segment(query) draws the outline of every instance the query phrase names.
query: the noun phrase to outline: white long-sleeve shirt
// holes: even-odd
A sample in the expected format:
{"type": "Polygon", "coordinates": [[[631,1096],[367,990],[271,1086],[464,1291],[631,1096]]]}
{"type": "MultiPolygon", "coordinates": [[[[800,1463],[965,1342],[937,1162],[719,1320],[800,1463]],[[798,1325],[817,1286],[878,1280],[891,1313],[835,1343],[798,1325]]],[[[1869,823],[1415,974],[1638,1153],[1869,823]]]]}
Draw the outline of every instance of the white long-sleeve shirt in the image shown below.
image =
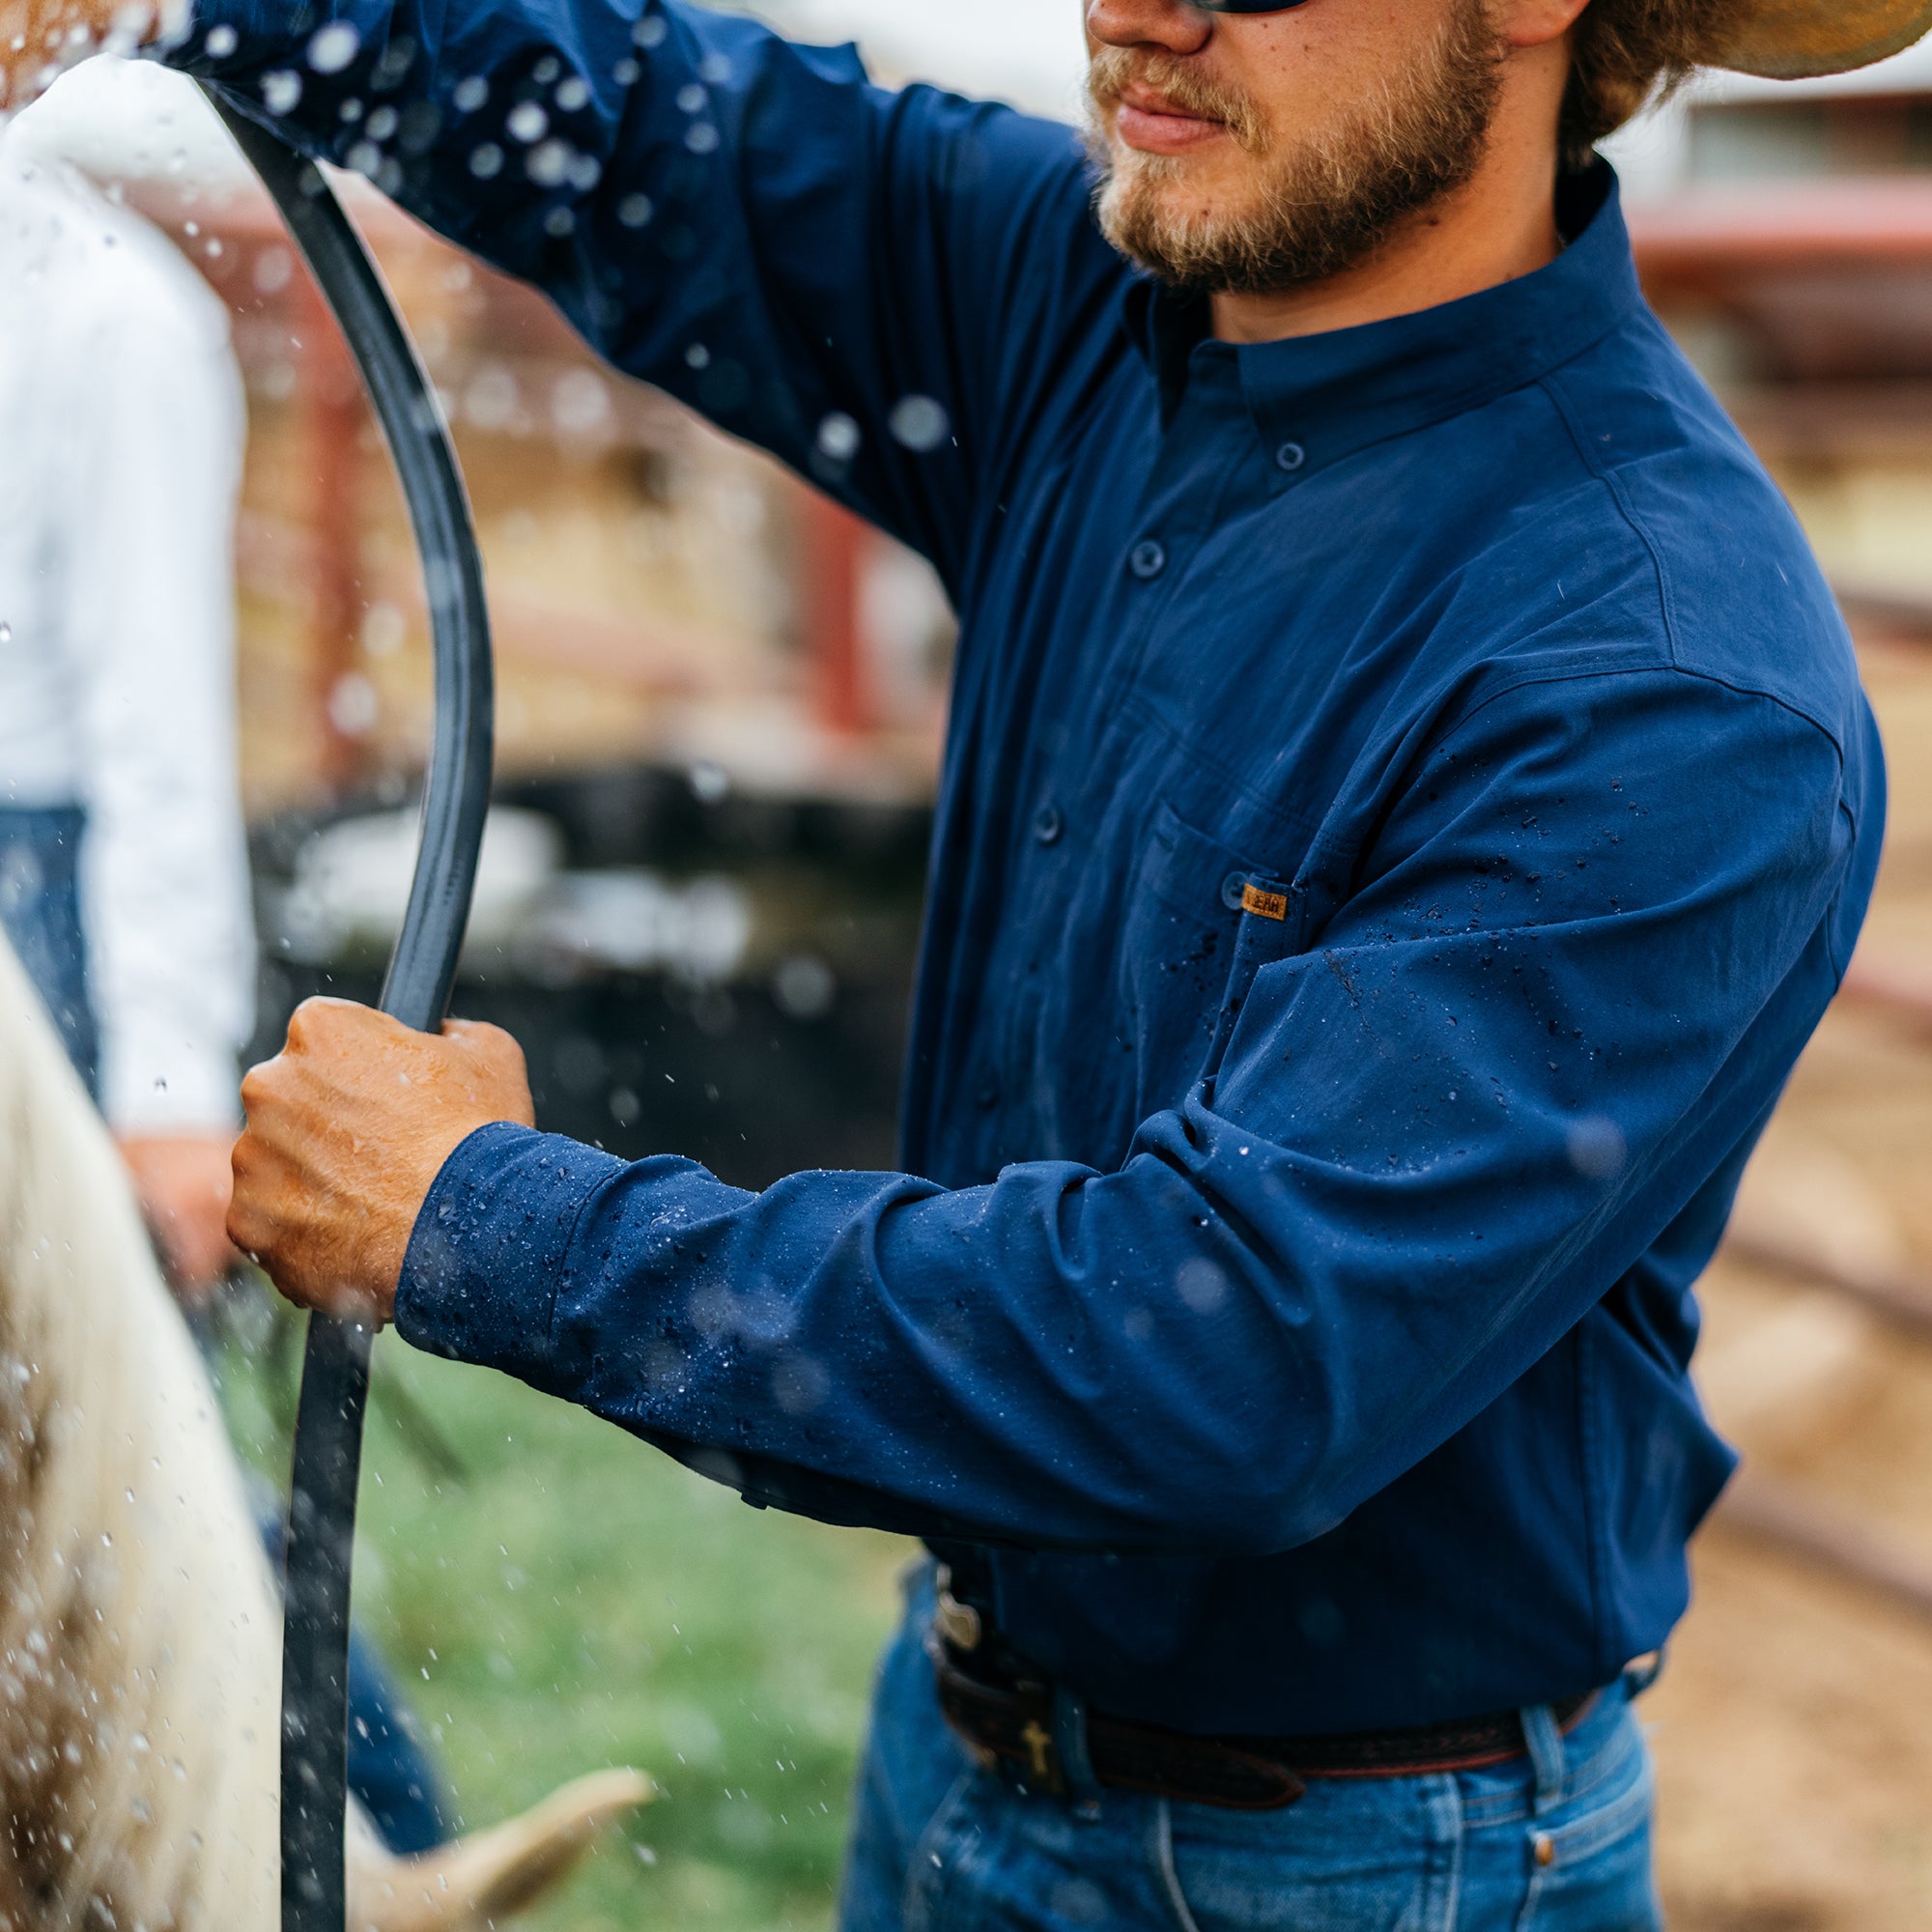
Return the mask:
{"type": "Polygon", "coordinates": [[[0,148],[0,801],[25,806],[81,805],[89,817],[80,871],[90,986],[100,1034],[103,1110],[118,1132],[154,1132],[225,1126],[237,1117],[236,1053],[252,1024],[253,946],[236,758],[233,529],[245,416],[222,304],[161,235],[63,169],[10,160],[0,148]]]}

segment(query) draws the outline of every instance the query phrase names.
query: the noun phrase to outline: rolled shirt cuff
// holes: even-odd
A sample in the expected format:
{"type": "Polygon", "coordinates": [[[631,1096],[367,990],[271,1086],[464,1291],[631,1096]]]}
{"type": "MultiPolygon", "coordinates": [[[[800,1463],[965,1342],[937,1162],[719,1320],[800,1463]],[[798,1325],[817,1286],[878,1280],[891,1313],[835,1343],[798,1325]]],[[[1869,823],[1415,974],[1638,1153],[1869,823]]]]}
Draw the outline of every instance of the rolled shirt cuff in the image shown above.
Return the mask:
{"type": "Polygon", "coordinates": [[[430,1353],[497,1369],[542,1386],[550,1378],[554,1307],[567,1273],[578,1224],[592,1197],[626,1166],[618,1158],[575,1141],[500,1122],[473,1131],[446,1159],[419,1211],[407,1251],[395,1303],[395,1326],[404,1339],[430,1353]]]}

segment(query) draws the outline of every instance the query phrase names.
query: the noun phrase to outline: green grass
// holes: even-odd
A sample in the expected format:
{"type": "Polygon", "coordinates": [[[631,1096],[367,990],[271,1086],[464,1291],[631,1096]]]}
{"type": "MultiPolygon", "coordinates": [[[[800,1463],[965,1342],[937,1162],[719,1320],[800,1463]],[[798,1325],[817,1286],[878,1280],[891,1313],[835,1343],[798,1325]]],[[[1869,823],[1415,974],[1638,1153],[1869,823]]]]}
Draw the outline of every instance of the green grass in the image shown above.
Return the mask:
{"type": "MultiPolygon", "coordinates": [[[[617,1430],[488,1372],[458,1368],[413,1352],[391,1335],[381,1342],[357,1546],[356,1613],[385,1651],[444,1763],[468,1829],[526,1806],[571,1776],[609,1765],[637,1765],[658,1780],[663,1793],[621,1835],[613,1833],[565,1890],[522,1923],[538,1932],[623,1932],[656,1926],[709,1932],[828,1924],[872,1662],[896,1610],[895,1577],[909,1546],[747,1509],[731,1493],[686,1473],[617,1430]],[[406,1398],[462,1465],[454,1477],[406,1412],[406,1398]]],[[[223,1398],[243,1451],[268,1469],[285,1468],[286,1388],[231,1345],[223,1353],[223,1398]]]]}

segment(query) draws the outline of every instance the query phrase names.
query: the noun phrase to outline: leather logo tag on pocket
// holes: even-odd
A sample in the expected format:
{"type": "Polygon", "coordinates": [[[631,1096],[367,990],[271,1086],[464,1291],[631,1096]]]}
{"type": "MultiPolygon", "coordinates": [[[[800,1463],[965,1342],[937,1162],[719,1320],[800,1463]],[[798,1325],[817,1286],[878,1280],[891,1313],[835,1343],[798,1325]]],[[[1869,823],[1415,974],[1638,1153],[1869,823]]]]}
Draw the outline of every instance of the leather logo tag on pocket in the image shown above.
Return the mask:
{"type": "Polygon", "coordinates": [[[1243,890],[1241,901],[1243,912],[1276,922],[1285,922],[1288,913],[1289,899],[1286,894],[1268,891],[1249,882],[1243,890]]]}

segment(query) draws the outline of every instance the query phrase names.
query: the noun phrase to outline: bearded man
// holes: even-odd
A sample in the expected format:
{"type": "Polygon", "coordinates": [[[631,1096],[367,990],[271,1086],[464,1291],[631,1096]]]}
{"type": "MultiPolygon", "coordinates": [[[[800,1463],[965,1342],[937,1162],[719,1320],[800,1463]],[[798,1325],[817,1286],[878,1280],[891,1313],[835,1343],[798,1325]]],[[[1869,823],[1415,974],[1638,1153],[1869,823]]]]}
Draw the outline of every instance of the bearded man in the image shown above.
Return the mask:
{"type": "Polygon", "coordinates": [[[1746,1159],[1853,949],[1880,849],[1883,771],[1845,631],[1789,511],[1641,300],[1601,137],[1695,63],[1815,72],[1879,58],[1932,25],[1927,0],[1090,0],[1091,135],[923,89],[875,90],[854,59],[669,0],[340,0],[315,15],[256,0],[203,0],[170,56],[316,153],[348,161],[461,242],[543,287],[606,355],[765,446],[935,561],[963,620],[907,1085],[902,1173],[805,1173],[752,1194],[670,1154],[635,1164],[535,1131],[520,1054],[489,1028],[420,1039],[359,1008],[312,1004],[248,1085],[231,1232],[298,1301],[392,1320],[412,1342],[577,1400],[765,1503],[920,1533],[935,1553],[882,1673],[842,1908],[846,1926],[1634,1927],[1654,1924],[1648,1769],[1630,1700],[1688,1601],[1685,1546],[1732,1466],[1690,1388],[1693,1299],[1746,1159]]]}

